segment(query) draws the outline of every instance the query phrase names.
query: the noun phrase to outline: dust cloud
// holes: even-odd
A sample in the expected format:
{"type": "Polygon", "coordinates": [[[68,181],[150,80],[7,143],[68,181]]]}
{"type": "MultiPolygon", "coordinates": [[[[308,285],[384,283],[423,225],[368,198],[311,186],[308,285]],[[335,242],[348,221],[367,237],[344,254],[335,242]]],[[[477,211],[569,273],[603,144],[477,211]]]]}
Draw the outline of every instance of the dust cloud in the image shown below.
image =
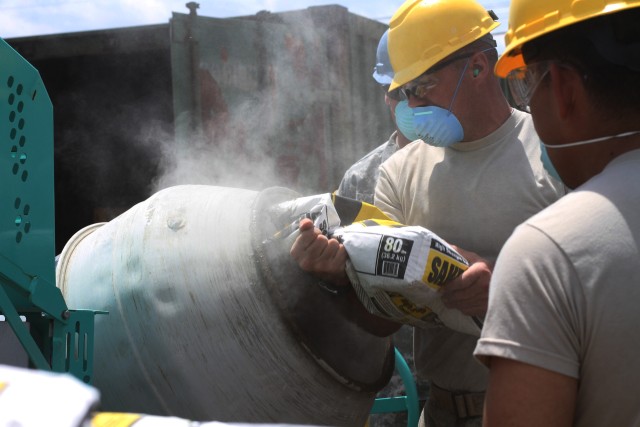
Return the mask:
{"type": "Polygon", "coordinates": [[[160,142],[161,158],[158,174],[152,184],[152,192],[178,184],[204,184],[258,190],[274,186],[284,186],[305,195],[335,191],[345,170],[362,155],[386,140],[389,133],[376,131],[387,126],[388,115],[382,95],[369,75],[375,61],[375,48],[379,35],[373,32],[368,52],[356,52],[345,34],[306,11],[295,13],[254,17],[258,22],[251,44],[243,47],[253,56],[231,56],[221,61],[229,46],[201,39],[199,72],[200,98],[200,115],[195,117],[186,112],[177,115],[175,122],[176,135],[155,135],[153,130],[148,133],[160,142]],[[352,63],[371,64],[363,67],[364,76],[353,76],[352,63]],[[375,133],[381,135],[374,140],[368,136],[375,133]]]}

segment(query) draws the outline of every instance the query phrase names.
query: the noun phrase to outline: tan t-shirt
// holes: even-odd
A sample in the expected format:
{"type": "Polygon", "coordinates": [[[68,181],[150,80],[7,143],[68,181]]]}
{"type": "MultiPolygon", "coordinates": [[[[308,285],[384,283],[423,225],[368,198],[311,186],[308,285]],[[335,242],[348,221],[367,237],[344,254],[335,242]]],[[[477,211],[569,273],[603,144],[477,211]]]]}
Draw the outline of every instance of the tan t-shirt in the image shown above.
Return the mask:
{"type": "Polygon", "coordinates": [[[475,354],[484,360],[486,356],[498,356],[516,360],[579,379],[575,426],[635,426],[640,418],[637,389],[640,382],[640,329],[638,325],[640,318],[640,150],[635,150],[613,160],[603,172],[555,204],[518,227],[499,256],[492,279],[488,315],[475,354]]]}
{"type": "MultiPolygon", "coordinates": [[[[514,110],[508,120],[492,134],[480,140],[456,144],[449,148],[432,147],[419,140],[412,143],[397,152],[381,165],[375,196],[375,204],[396,221],[409,225],[420,225],[434,232],[450,243],[478,254],[491,262],[495,260],[501,247],[517,225],[555,201],[565,193],[565,187],[545,171],[540,159],[541,146],[529,114],[514,110]]],[[[486,389],[487,371],[473,356],[476,338],[444,328],[414,331],[414,349],[417,373],[420,378],[433,381],[441,387],[451,390],[479,391],[486,389]]]]}

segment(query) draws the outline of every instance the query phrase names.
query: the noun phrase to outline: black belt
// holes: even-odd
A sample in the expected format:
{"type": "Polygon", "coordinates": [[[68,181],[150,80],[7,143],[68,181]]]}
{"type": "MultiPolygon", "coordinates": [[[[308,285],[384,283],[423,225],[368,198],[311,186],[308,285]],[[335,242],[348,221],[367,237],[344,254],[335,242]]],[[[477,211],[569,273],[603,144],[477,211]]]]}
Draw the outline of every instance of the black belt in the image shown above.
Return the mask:
{"type": "Polygon", "coordinates": [[[454,414],[461,419],[482,416],[485,396],[485,392],[452,392],[441,388],[432,383],[430,383],[429,400],[436,406],[454,414]]]}

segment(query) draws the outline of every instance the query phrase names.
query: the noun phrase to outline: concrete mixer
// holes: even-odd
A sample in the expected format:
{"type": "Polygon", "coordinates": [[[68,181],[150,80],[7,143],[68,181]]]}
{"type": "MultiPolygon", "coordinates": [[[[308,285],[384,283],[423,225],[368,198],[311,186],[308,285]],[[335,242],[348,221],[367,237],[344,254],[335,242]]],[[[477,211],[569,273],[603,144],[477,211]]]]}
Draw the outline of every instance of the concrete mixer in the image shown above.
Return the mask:
{"type": "Polygon", "coordinates": [[[290,241],[272,238],[290,219],[279,209],[280,203],[299,196],[284,188],[272,188],[259,192],[214,186],[177,186],[160,191],[108,223],[92,225],[78,232],[66,245],[58,260],[57,282],[69,304],[108,311],[111,315],[96,319],[95,364],[95,386],[101,390],[104,410],[131,411],[225,421],[308,423],[324,425],[364,425],[377,391],[385,385],[392,372],[394,355],[390,340],[373,336],[347,320],[348,308],[339,297],[325,291],[295,265],[289,255],[290,241]]]}
{"type": "Polygon", "coordinates": [[[30,367],[69,373],[99,388],[103,410],[180,416],[192,420],[214,420],[234,422],[270,422],[346,426],[364,426],[376,393],[388,380],[394,367],[394,352],[390,339],[375,337],[348,320],[348,306],[298,269],[288,255],[290,242],[271,238],[282,224],[279,203],[299,196],[283,187],[257,191],[208,186],[178,186],[161,191],[110,222],[86,227],[70,240],[60,256],[54,276],[53,141],[51,103],[37,71],[4,42],[0,40],[0,56],[4,61],[0,76],[0,117],[6,121],[1,139],[8,152],[2,159],[4,194],[0,208],[4,238],[0,251],[0,311],[26,351],[30,367]]]}

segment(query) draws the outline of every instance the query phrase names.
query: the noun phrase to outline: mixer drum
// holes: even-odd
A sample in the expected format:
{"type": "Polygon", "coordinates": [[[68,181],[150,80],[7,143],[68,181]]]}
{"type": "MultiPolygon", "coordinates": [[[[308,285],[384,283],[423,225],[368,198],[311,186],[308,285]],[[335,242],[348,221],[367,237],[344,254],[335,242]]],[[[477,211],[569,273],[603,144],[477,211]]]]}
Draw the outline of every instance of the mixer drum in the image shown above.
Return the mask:
{"type": "Polygon", "coordinates": [[[312,277],[300,271],[289,255],[291,242],[272,237],[289,220],[278,204],[300,196],[289,189],[273,188],[259,192],[231,188],[189,185],[172,187],[159,192],[108,223],[92,225],[78,232],[66,245],[58,261],[56,279],[69,307],[109,311],[109,315],[97,315],[95,328],[94,385],[101,391],[101,410],[178,416],[189,419],[234,422],[269,422],[347,426],[364,426],[376,392],[386,384],[393,370],[393,350],[390,340],[373,336],[347,320],[345,299],[321,289],[312,277]]]}

